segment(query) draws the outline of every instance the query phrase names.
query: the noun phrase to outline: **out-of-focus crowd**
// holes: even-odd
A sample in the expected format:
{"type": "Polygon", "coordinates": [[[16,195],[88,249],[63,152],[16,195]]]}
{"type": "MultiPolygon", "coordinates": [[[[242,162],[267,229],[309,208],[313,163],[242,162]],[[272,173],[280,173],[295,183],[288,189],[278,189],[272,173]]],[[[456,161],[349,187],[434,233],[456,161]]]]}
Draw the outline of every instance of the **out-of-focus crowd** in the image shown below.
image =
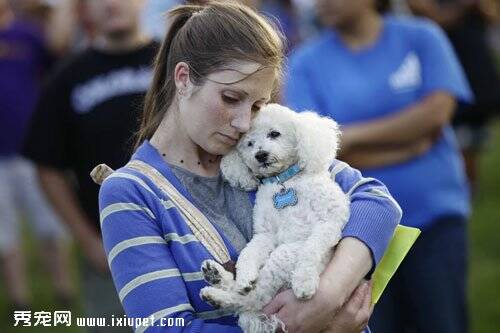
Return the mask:
{"type": "MultiPolygon", "coordinates": [[[[404,267],[374,315],[371,325],[375,332],[403,332],[384,326],[388,321],[393,327],[414,310],[409,302],[441,312],[435,321],[453,321],[460,329],[445,325],[425,332],[466,332],[465,276],[466,260],[465,221],[468,215],[469,195],[463,181],[462,157],[471,193],[475,190],[478,168],[478,155],[488,140],[488,124],[500,111],[500,87],[496,68],[500,51],[500,3],[496,0],[248,0],[241,1],[273,18],[288,40],[289,72],[282,90],[282,102],[299,110],[312,109],[336,119],[345,129],[340,159],[385,182],[407,215],[403,223],[423,229],[422,245],[409,260],[407,272],[404,267]],[[425,282],[414,271],[436,268],[439,264],[424,261],[430,251],[450,254],[437,260],[453,260],[450,270],[425,282]],[[414,292],[431,284],[435,287],[428,292],[448,301],[426,305],[425,292],[418,296],[407,290],[408,283],[414,292]],[[444,250],[435,246],[445,237],[456,242],[457,246],[444,250]],[[457,288],[444,291],[442,287],[450,274],[457,288]],[[383,17],[383,28],[377,33],[371,20],[383,17]],[[426,17],[435,23],[420,19],[411,17],[426,17]],[[424,121],[417,115],[428,114],[424,121]],[[402,312],[395,316],[394,308],[402,312]]],[[[165,12],[182,1],[172,0],[0,0],[0,248],[3,290],[9,303],[5,308],[10,321],[12,310],[32,309],[33,300],[27,282],[26,255],[23,251],[23,221],[29,226],[37,241],[36,249],[42,258],[53,283],[56,303],[61,308],[72,309],[81,292],[86,315],[97,317],[121,315],[122,311],[109,271],[99,232],[98,189],[88,175],[95,165],[103,162],[117,169],[129,159],[144,95],[152,78],[151,64],[168,25],[165,12]],[[79,248],[78,269],[82,291],[78,292],[69,273],[72,257],[68,249],[74,242],[79,248]]]]}

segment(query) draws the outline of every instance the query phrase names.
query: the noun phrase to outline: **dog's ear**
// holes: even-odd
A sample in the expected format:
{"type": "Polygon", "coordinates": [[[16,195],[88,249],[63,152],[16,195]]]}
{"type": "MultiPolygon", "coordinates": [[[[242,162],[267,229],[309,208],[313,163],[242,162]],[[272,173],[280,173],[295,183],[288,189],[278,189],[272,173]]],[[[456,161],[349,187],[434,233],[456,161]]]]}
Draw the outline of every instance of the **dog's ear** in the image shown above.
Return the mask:
{"type": "Polygon", "coordinates": [[[256,177],[254,177],[250,170],[243,161],[238,152],[236,148],[234,148],[227,154],[222,158],[221,163],[221,171],[224,178],[234,187],[238,187],[248,191],[256,189],[259,183],[256,177]]]}
{"type": "Polygon", "coordinates": [[[299,161],[299,166],[307,171],[314,172],[319,172],[327,170],[329,166],[333,163],[337,153],[339,143],[340,131],[338,124],[330,118],[321,116],[314,112],[306,111],[308,112],[297,113],[295,124],[297,143],[297,150],[299,161]]]}

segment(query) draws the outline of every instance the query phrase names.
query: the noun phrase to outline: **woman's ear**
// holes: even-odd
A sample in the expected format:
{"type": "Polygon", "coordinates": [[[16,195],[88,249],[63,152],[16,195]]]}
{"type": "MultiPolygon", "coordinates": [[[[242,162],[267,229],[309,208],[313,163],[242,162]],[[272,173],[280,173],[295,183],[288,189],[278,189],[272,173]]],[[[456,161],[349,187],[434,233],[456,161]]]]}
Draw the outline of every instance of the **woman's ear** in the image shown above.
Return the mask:
{"type": "Polygon", "coordinates": [[[227,154],[222,158],[221,163],[221,171],[224,178],[234,187],[238,187],[248,191],[256,189],[259,183],[257,179],[251,172],[249,168],[244,164],[243,160],[240,156],[236,148],[234,148],[227,154]]]}
{"type": "Polygon", "coordinates": [[[297,113],[295,124],[296,137],[297,141],[297,152],[299,160],[299,166],[307,171],[314,172],[326,171],[333,162],[336,156],[338,148],[340,133],[338,124],[330,118],[326,117],[322,117],[316,113],[308,111],[307,112],[297,113]]]}
{"type": "Polygon", "coordinates": [[[190,79],[190,72],[189,65],[184,62],[180,62],[176,64],[174,71],[174,80],[176,87],[177,90],[180,95],[184,95],[189,87],[190,79]]]}

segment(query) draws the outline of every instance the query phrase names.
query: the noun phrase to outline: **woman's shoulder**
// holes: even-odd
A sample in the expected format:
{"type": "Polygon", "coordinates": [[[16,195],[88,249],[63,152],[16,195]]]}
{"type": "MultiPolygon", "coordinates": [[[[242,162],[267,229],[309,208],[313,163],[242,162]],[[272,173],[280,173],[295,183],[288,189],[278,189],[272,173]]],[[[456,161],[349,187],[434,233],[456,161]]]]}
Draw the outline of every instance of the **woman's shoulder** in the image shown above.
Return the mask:
{"type": "Polygon", "coordinates": [[[331,42],[334,38],[336,34],[332,29],[327,29],[325,28],[315,36],[304,42],[295,48],[290,55],[291,62],[299,62],[305,59],[309,58],[313,59],[318,57],[318,52],[322,52],[325,48],[329,48],[332,46],[331,42]]]}
{"type": "Polygon", "coordinates": [[[397,15],[389,14],[384,16],[384,23],[386,27],[400,34],[407,35],[415,36],[433,34],[441,34],[442,30],[436,23],[431,20],[427,18],[411,16],[407,15],[397,15]]]}
{"type": "Polygon", "coordinates": [[[114,171],[109,175],[106,178],[101,185],[99,193],[99,201],[103,202],[119,200],[126,201],[132,203],[149,202],[158,200],[158,189],[148,180],[146,176],[141,173],[126,166],[124,166],[114,171]]]}

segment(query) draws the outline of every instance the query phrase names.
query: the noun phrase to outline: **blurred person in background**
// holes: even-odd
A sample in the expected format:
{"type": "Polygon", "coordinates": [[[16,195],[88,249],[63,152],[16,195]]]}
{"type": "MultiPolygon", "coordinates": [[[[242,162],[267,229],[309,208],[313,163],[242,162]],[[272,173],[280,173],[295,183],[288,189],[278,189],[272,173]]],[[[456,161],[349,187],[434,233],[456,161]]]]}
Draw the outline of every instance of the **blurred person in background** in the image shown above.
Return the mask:
{"type": "Polygon", "coordinates": [[[10,1],[14,4],[13,9],[17,16],[37,26],[44,36],[47,45],[51,50],[52,54],[57,57],[63,57],[73,46],[74,40],[81,23],[78,19],[78,7],[82,0],[18,0],[14,2],[10,1]]]}
{"type": "Polygon", "coordinates": [[[474,98],[462,69],[445,34],[438,26],[427,20],[381,15],[377,10],[387,4],[371,0],[317,0],[318,12],[325,28],[320,36],[297,50],[291,57],[285,90],[286,102],[298,110],[311,109],[332,117],[343,125],[340,158],[362,170],[364,174],[383,181],[404,211],[401,224],[421,228],[421,235],[393,278],[376,307],[369,325],[375,333],[407,332],[444,333],[467,332],[466,282],[467,260],[466,222],[470,211],[467,183],[456,140],[449,124],[458,101],[469,102],[474,98]]]}
{"type": "Polygon", "coordinates": [[[425,16],[436,22],[446,31],[449,38],[465,71],[475,96],[474,103],[466,105],[461,105],[454,118],[453,123],[465,161],[467,174],[473,190],[477,182],[479,165],[478,155],[483,149],[488,137],[488,130],[487,126],[492,116],[500,112],[500,82],[493,54],[488,44],[488,28],[491,22],[498,21],[500,10],[500,3],[494,0],[409,0],[408,4],[415,14],[425,16]]]}
{"type": "MultiPolygon", "coordinates": [[[[88,175],[95,165],[103,162],[118,168],[128,160],[131,150],[131,138],[137,128],[138,112],[141,108],[143,97],[151,82],[152,72],[150,66],[158,46],[145,37],[140,28],[140,16],[143,0],[83,0],[84,14],[92,26],[95,35],[89,48],[74,55],[63,63],[50,79],[42,93],[37,112],[25,148],[25,154],[37,164],[39,178],[43,188],[81,247],[84,257],[81,269],[85,311],[88,317],[100,317],[123,314],[109,272],[101,240],[97,199],[98,188],[88,175]]],[[[106,327],[105,332],[113,331],[106,327]]],[[[116,328],[118,332],[124,329],[116,328]]]]}
{"type": "Polygon", "coordinates": [[[41,33],[32,25],[24,21],[17,19],[7,0],[0,0],[0,251],[4,276],[5,290],[10,301],[10,310],[19,310],[31,308],[32,302],[28,286],[22,242],[20,212],[26,213],[35,235],[40,239],[39,250],[46,263],[54,285],[57,303],[63,306],[70,306],[74,292],[69,272],[68,243],[68,235],[42,193],[32,164],[21,156],[20,152],[28,124],[34,110],[39,91],[39,87],[42,75],[49,65],[50,57],[41,33]]]}
{"type": "Polygon", "coordinates": [[[284,35],[285,35],[287,41],[288,51],[294,48],[300,42],[299,19],[298,13],[296,12],[296,8],[292,0],[263,0],[261,4],[260,8],[263,13],[277,19],[284,35]]]}
{"type": "Polygon", "coordinates": [[[165,13],[174,6],[182,3],[182,0],[147,0],[143,10],[141,14],[141,23],[143,31],[149,36],[155,40],[160,41],[163,39],[165,32],[167,28],[168,19],[165,13]]]}

